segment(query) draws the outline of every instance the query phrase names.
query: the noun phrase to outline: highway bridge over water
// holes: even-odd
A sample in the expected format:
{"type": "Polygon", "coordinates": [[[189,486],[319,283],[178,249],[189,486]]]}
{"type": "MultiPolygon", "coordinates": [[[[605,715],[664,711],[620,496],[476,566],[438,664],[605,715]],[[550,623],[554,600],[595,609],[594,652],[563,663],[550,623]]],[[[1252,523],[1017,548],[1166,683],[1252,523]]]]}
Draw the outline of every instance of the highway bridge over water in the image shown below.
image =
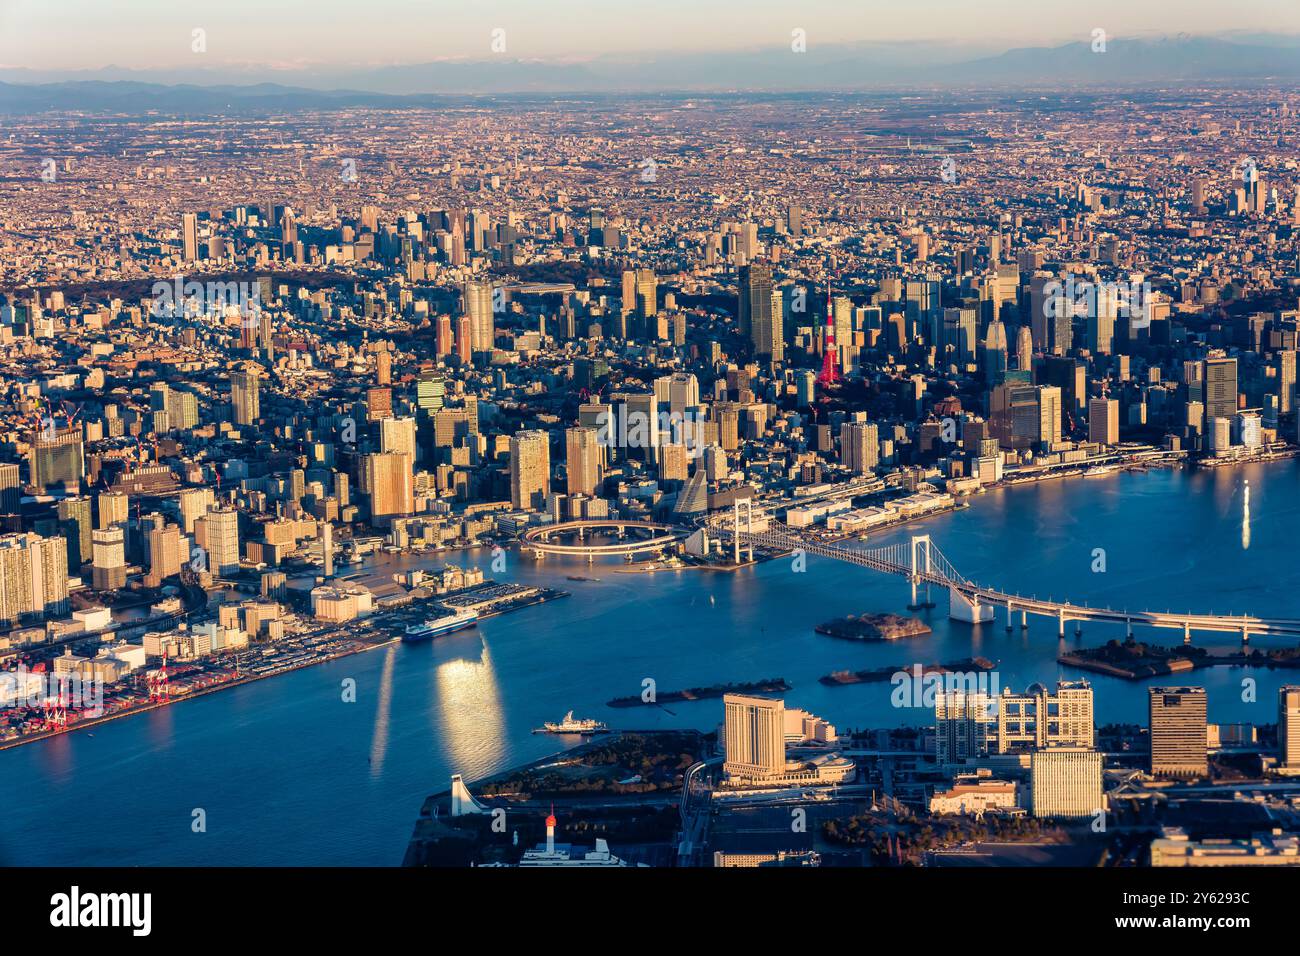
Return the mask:
{"type": "Polygon", "coordinates": [[[1185,643],[1190,643],[1192,630],[1240,634],[1243,644],[1256,635],[1300,636],[1300,619],[1144,610],[1115,609],[1012,593],[972,582],[959,572],[927,535],[911,537],[909,541],[872,549],[855,548],[844,542],[830,542],[781,523],[768,513],[756,514],[751,503],[741,499],[729,513],[715,513],[707,522],[712,534],[729,543],[739,563],[741,551],[761,550],[773,553],[801,552],[846,562],[908,579],[912,590],[911,610],[934,605],[918,600],[921,588],[939,587],[948,589],[951,618],[974,623],[992,622],[997,612],[1003,613],[1009,631],[1018,612],[1022,629],[1027,627],[1030,614],[1056,619],[1059,636],[1065,636],[1067,622],[1076,621],[1076,630],[1086,621],[1124,624],[1130,636],[1135,625],[1182,630],[1185,643]]]}

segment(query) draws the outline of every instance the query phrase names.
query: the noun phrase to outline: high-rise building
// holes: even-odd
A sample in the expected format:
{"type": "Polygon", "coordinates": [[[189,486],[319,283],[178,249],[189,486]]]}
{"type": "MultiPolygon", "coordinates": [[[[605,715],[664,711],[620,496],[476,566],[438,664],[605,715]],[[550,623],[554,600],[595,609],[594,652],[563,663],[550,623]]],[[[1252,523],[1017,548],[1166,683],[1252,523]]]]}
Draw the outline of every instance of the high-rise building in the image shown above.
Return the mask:
{"type": "Polygon", "coordinates": [[[1089,441],[1106,445],[1113,445],[1119,442],[1119,400],[1103,397],[1099,397],[1089,400],[1089,441]]]}
{"type": "Polygon", "coordinates": [[[92,569],[92,585],[97,590],[115,590],[124,587],[126,582],[125,533],[123,526],[116,525],[103,529],[96,529],[92,535],[93,564],[92,569]]]}
{"type": "Polygon", "coordinates": [[[1205,687],[1150,687],[1149,692],[1149,727],[1151,750],[1151,771],[1153,775],[1170,776],[1205,776],[1208,767],[1207,700],[1205,687]]]}
{"type": "Polygon", "coordinates": [[[1279,688],[1278,713],[1279,768],[1289,773],[1300,773],[1300,685],[1286,685],[1279,688]]]}
{"type": "Polygon", "coordinates": [[[738,694],[725,694],[724,699],[725,720],[724,724],[725,752],[724,772],[731,778],[754,780],[778,776],[786,772],[784,701],[738,694]]]}
{"type": "Polygon", "coordinates": [[[70,572],[74,572],[91,557],[93,523],[92,518],[92,501],[88,496],[63,498],[57,503],[56,510],[61,533],[67,542],[68,565],[70,572]]]}
{"type": "Polygon", "coordinates": [[[511,497],[512,505],[515,509],[537,510],[543,507],[550,490],[550,468],[549,435],[545,430],[519,431],[509,439],[511,497]]]}
{"type": "Polygon", "coordinates": [[[215,496],[213,488],[206,487],[182,489],[178,497],[178,504],[183,532],[188,535],[193,535],[196,521],[207,513],[208,509],[215,504],[215,496]]]}
{"type": "Polygon", "coordinates": [[[84,449],[81,426],[73,426],[62,429],[53,428],[51,434],[39,430],[33,437],[29,454],[29,463],[32,484],[42,490],[54,488],[79,488],[84,476],[84,449]]]}
{"type": "Polygon", "coordinates": [[[586,427],[574,427],[566,430],[566,482],[567,490],[570,495],[577,494],[594,495],[601,481],[601,450],[598,439],[599,433],[597,429],[586,427]]]}
{"type": "Polygon", "coordinates": [[[182,218],[182,258],[187,262],[192,262],[198,260],[198,224],[197,215],[193,213],[183,213],[182,218]]]}
{"type": "Polygon", "coordinates": [[[773,313],[773,284],[771,266],[764,264],[752,264],[741,267],[738,310],[742,334],[749,336],[753,353],[756,357],[777,362],[782,360],[784,347],[783,330],[779,315],[773,313]]]}
{"type": "Polygon", "coordinates": [[[990,742],[990,752],[1004,754],[1051,746],[1093,747],[1095,730],[1093,692],[1087,681],[1058,681],[1054,693],[1039,683],[1031,685],[1024,694],[1015,694],[1005,690],[995,698],[996,712],[995,736],[990,742]]]}
{"type": "Polygon", "coordinates": [[[1216,418],[1234,419],[1238,410],[1237,363],[1236,358],[1212,357],[1205,360],[1204,388],[1207,421],[1216,418]]]}
{"type": "Polygon", "coordinates": [[[32,532],[0,535],[0,622],[12,625],[29,618],[38,619],[66,615],[69,610],[67,543],[63,537],[44,538],[32,532]]]}
{"type": "Polygon", "coordinates": [[[463,290],[463,313],[469,320],[469,353],[491,352],[495,344],[494,291],[491,282],[467,281],[463,290]]]}
{"type": "Polygon", "coordinates": [[[946,691],[936,695],[936,759],[940,766],[952,766],[987,753],[991,727],[996,721],[996,706],[988,694],[979,692],[946,691]]]}
{"type": "Polygon", "coordinates": [[[250,365],[231,371],[231,400],[234,423],[238,425],[253,425],[260,419],[260,401],[259,397],[260,383],[260,373],[256,366],[250,365]]]}
{"type": "Polygon", "coordinates": [[[1033,815],[1040,818],[1075,818],[1094,817],[1106,808],[1102,776],[1103,761],[1100,753],[1089,748],[1073,746],[1052,746],[1033,751],[1030,757],[1031,783],[1031,807],[1033,815]]]}
{"type": "Polygon", "coordinates": [[[20,466],[16,463],[0,463],[0,514],[16,514],[19,510],[21,499],[21,489],[20,466]]]}
{"type": "Polygon", "coordinates": [[[129,521],[130,503],[129,496],[122,492],[100,492],[96,499],[98,514],[97,529],[105,529],[125,524],[129,521]]]}
{"type": "Polygon", "coordinates": [[[360,491],[370,496],[371,525],[378,527],[387,527],[395,517],[407,516],[414,512],[414,492],[413,459],[410,455],[399,452],[385,452],[364,456],[361,472],[360,491]]]}
{"type": "Polygon", "coordinates": [[[869,474],[877,467],[879,460],[878,426],[873,422],[843,422],[840,433],[841,457],[843,464],[856,474],[869,474]]]}
{"type": "Polygon", "coordinates": [[[195,543],[206,551],[206,568],[215,576],[233,574],[239,570],[239,551],[238,512],[232,509],[211,510],[195,523],[195,543]]]}

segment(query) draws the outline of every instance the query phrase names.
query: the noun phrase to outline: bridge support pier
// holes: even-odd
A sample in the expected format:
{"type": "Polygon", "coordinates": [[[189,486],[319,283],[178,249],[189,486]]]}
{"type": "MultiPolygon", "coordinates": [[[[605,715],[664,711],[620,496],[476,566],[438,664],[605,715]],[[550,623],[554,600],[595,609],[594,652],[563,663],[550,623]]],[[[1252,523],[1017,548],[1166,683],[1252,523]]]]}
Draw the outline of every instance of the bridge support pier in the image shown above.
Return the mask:
{"type": "Polygon", "coordinates": [[[1134,637],[1133,630],[1132,620],[1130,616],[1126,620],[1126,636],[1130,639],[1134,637]]]}
{"type": "Polygon", "coordinates": [[[1076,638],[1082,637],[1082,621],[1076,621],[1075,634],[1076,638]]]}
{"type": "Polygon", "coordinates": [[[1185,622],[1183,629],[1184,632],[1183,637],[1183,644],[1187,646],[1191,646],[1191,631],[1189,622],[1185,622]]]}
{"type": "Polygon", "coordinates": [[[981,604],[977,598],[968,598],[960,591],[953,587],[949,587],[950,611],[949,615],[951,619],[977,624],[992,621],[994,616],[994,606],[986,604],[981,604]]]}
{"type": "Polygon", "coordinates": [[[1013,629],[1012,620],[1013,611],[1011,602],[1008,600],[1006,607],[1006,630],[1009,634],[1013,629]]]}
{"type": "Polygon", "coordinates": [[[1064,638],[1065,634],[1065,619],[1064,610],[1058,607],[1058,637],[1064,638]]]}
{"type": "Polygon", "coordinates": [[[1021,608],[1021,617],[1020,630],[1028,630],[1028,619],[1027,610],[1021,608]]]}
{"type": "Polygon", "coordinates": [[[1249,642],[1249,626],[1242,626],[1242,644],[1244,648],[1249,642]]]}

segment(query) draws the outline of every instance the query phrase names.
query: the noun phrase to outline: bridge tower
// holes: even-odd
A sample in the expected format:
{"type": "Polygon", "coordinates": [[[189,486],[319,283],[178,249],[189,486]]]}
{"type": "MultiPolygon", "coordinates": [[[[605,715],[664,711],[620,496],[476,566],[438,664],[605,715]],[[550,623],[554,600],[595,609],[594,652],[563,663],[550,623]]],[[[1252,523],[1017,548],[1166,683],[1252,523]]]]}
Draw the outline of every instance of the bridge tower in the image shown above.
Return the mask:
{"type": "MultiPolygon", "coordinates": [[[[753,503],[751,498],[738,498],[733,501],[733,551],[734,563],[738,566],[741,562],[741,529],[740,525],[742,505],[744,506],[745,520],[745,535],[751,535],[753,530],[752,513],[752,507],[753,503]]],[[[752,542],[747,546],[747,560],[753,562],[753,547],[752,542]]]]}
{"type": "Polygon", "coordinates": [[[911,587],[911,602],[908,607],[909,611],[935,607],[934,603],[930,600],[930,582],[925,580],[926,593],[924,602],[918,602],[918,584],[922,582],[922,576],[932,573],[931,549],[932,545],[929,535],[911,536],[910,543],[910,566],[909,580],[911,587]],[[918,551],[921,556],[918,561],[918,551]]]}

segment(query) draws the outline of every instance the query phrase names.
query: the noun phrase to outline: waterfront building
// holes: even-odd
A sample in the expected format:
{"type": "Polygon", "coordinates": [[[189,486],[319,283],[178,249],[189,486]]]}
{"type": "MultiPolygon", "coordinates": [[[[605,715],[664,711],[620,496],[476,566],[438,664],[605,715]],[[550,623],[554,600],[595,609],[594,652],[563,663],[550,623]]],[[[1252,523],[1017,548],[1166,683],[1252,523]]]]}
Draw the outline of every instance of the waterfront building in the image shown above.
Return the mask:
{"type": "Polygon", "coordinates": [[[1031,811],[1035,817],[1044,818],[1058,817],[1073,818],[1092,817],[1106,809],[1102,783],[1102,755],[1098,752],[1084,747],[1066,746],[1050,746],[1034,751],[1030,757],[1031,795],[1031,811]]]}
{"type": "Polygon", "coordinates": [[[1206,775],[1207,769],[1207,699],[1204,687],[1150,687],[1149,692],[1149,726],[1151,749],[1150,769],[1153,775],[1182,777],[1206,775]]]}
{"type": "Polygon", "coordinates": [[[1190,839],[1185,831],[1178,827],[1163,827],[1159,838],[1152,840],[1150,847],[1150,864],[1156,867],[1300,866],[1300,837],[1279,827],[1244,839],[1220,838],[1190,839]]]}
{"type": "Polygon", "coordinates": [[[1279,771],[1289,774],[1300,774],[1300,685],[1286,685],[1279,688],[1278,698],[1278,713],[1279,771]]]}

